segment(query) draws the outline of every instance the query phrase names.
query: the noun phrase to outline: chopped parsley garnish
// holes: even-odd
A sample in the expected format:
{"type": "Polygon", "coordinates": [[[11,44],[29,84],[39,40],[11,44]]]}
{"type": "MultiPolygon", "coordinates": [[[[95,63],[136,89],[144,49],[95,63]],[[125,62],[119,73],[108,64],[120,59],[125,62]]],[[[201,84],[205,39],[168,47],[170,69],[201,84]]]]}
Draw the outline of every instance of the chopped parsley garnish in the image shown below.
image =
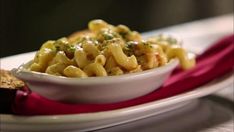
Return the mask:
{"type": "Polygon", "coordinates": [[[67,51],[69,52],[73,52],[74,53],[76,49],[74,45],[68,45],[67,51]]]}
{"type": "Polygon", "coordinates": [[[112,34],[108,33],[104,33],[103,36],[105,40],[110,40],[114,38],[114,36],[112,34]]]}
{"type": "Polygon", "coordinates": [[[148,48],[153,48],[153,47],[150,43],[146,42],[142,42],[144,46],[146,46],[148,48]]]}
{"type": "Polygon", "coordinates": [[[158,42],[162,42],[165,41],[169,44],[178,44],[178,40],[174,38],[171,36],[167,36],[160,34],[160,35],[156,37],[156,41],[158,42]]]}

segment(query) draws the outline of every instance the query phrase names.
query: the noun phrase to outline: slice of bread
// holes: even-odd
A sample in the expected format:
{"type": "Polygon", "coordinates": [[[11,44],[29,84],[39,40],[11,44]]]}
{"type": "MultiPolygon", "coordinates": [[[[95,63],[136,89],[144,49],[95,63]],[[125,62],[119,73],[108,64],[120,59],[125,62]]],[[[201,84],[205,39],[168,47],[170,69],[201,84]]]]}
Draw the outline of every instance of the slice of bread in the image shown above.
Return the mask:
{"type": "Polygon", "coordinates": [[[6,70],[0,69],[0,80],[1,78],[0,84],[0,88],[15,89],[16,89],[20,88],[24,86],[24,82],[18,79],[10,73],[11,72],[6,70]]]}
{"type": "Polygon", "coordinates": [[[0,100],[0,104],[1,108],[0,109],[0,113],[4,113],[11,114],[12,112],[12,107],[11,109],[13,102],[14,104],[16,93],[16,91],[25,86],[24,82],[18,79],[11,74],[10,71],[0,69],[0,100]]]}

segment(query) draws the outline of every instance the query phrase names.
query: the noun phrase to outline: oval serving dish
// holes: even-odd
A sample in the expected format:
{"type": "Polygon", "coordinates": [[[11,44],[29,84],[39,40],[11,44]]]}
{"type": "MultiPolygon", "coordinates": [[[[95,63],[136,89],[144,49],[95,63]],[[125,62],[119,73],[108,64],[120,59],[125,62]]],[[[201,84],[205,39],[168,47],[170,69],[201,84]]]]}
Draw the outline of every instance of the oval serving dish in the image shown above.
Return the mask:
{"type": "Polygon", "coordinates": [[[77,78],[71,78],[59,76],[55,76],[44,73],[36,72],[31,71],[27,70],[28,66],[33,62],[31,61],[16,68],[11,71],[15,76],[25,81],[29,88],[33,91],[49,99],[63,102],[72,103],[110,103],[128,100],[145,95],[155,90],[160,87],[163,83],[169,76],[175,67],[178,65],[179,61],[176,59],[172,59],[169,63],[163,66],[156,68],[140,72],[132,73],[116,76],[99,77],[77,78]]]}

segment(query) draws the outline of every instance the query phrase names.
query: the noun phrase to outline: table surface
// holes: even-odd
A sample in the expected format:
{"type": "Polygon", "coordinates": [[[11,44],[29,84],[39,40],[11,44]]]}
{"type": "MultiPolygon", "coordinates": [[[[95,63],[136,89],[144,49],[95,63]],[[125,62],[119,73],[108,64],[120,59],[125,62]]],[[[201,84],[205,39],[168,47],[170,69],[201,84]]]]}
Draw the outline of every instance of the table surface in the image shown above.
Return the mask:
{"type": "MultiPolygon", "coordinates": [[[[233,14],[229,14],[225,15],[212,18],[200,20],[183,24],[178,25],[165,28],[144,33],[144,36],[147,37],[157,34],[171,34],[183,39],[183,41],[184,47],[193,52],[197,54],[201,53],[214,42],[227,35],[233,34],[233,14]]],[[[224,98],[232,102],[231,105],[233,105],[234,97],[234,85],[232,84],[226,88],[217,92],[210,96],[206,97],[206,99],[208,98],[212,98],[215,96],[214,95],[218,97],[224,98]]],[[[206,131],[216,131],[218,130],[224,132],[229,132],[233,131],[234,127],[233,123],[234,123],[233,117],[232,119],[212,127],[213,128],[207,128],[206,131]],[[221,128],[223,129],[218,129],[221,128]]],[[[10,57],[4,57],[6,58],[1,58],[0,61],[8,59],[10,57]]],[[[155,131],[154,129],[146,129],[149,130],[155,131]]],[[[4,67],[4,64],[0,63],[2,64],[0,65],[4,67]]],[[[144,126],[147,127],[153,127],[151,126],[144,126]]],[[[144,131],[142,130],[137,130],[140,131],[144,131]]],[[[137,121],[136,124],[137,126],[137,121]]]]}

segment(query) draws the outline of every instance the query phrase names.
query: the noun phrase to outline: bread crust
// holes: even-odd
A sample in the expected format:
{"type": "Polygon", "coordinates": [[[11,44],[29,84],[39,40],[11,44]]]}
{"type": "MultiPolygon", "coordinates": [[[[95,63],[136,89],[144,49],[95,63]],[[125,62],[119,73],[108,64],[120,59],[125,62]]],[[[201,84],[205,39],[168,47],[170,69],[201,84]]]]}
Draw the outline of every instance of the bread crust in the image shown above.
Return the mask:
{"type": "Polygon", "coordinates": [[[25,85],[25,83],[11,74],[10,71],[6,70],[0,69],[0,81],[1,79],[0,84],[0,88],[12,89],[16,89],[21,88],[25,85]]]}

